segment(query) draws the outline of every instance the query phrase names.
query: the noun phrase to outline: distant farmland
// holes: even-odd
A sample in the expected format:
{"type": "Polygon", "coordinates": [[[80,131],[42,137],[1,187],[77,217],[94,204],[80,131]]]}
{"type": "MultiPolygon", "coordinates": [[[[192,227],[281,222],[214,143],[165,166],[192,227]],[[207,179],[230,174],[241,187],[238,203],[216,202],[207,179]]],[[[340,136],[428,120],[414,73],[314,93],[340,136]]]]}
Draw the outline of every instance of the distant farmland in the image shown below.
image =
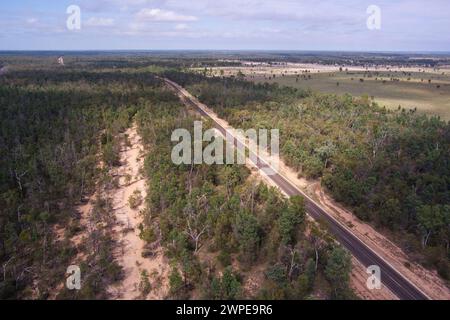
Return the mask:
{"type": "MultiPolygon", "coordinates": [[[[381,105],[395,110],[400,106],[405,109],[412,109],[417,108],[418,112],[422,112],[431,115],[437,115],[446,120],[450,120],[450,69],[435,71],[429,70],[425,72],[411,71],[366,71],[360,70],[342,71],[326,66],[311,69],[306,73],[298,69],[278,67],[257,69],[244,67],[238,68],[226,68],[225,76],[235,75],[240,71],[244,74],[246,79],[257,82],[266,82],[306,89],[310,89],[317,92],[340,94],[348,93],[355,96],[367,95],[381,105]]],[[[214,74],[219,75],[219,68],[215,68],[214,74]]]]}
{"type": "Polygon", "coordinates": [[[255,77],[254,81],[261,82],[267,81],[270,82],[276,81],[282,85],[292,86],[300,88],[308,88],[315,91],[340,94],[349,93],[356,96],[367,95],[374,98],[379,104],[391,108],[398,108],[399,105],[406,109],[411,109],[416,108],[420,112],[438,115],[447,120],[450,120],[450,75],[438,76],[434,74],[413,73],[411,79],[407,80],[410,77],[399,77],[400,81],[390,81],[389,77],[368,78],[364,78],[364,73],[354,73],[348,74],[344,72],[342,73],[324,73],[311,75],[311,79],[302,79],[301,75],[297,83],[296,76],[280,76],[270,80],[259,77],[255,77]],[[430,84],[427,79],[432,79],[430,84]]]}

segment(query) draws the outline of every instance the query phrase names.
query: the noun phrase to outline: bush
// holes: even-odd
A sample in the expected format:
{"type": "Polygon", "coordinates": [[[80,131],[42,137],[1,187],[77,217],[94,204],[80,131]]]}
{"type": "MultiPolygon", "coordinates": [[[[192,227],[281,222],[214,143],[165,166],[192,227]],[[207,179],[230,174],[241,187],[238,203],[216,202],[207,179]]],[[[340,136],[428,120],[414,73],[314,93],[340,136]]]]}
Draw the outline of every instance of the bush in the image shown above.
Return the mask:
{"type": "Polygon", "coordinates": [[[309,178],[316,178],[321,177],[324,166],[323,162],[319,159],[315,157],[312,157],[307,159],[304,163],[303,169],[303,173],[309,178]]]}
{"type": "Polygon", "coordinates": [[[184,295],[184,283],[182,278],[177,268],[172,268],[171,274],[169,276],[169,291],[170,295],[176,299],[181,299],[184,295]]]}
{"type": "Polygon", "coordinates": [[[225,267],[230,266],[232,261],[231,262],[231,257],[228,251],[222,250],[219,254],[217,258],[218,260],[224,268],[225,267]]]}
{"type": "Polygon", "coordinates": [[[103,154],[103,159],[107,165],[112,166],[119,166],[120,164],[119,149],[111,142],[109,142],[104,145],[102,150],[103,154]]]}
{"type": "Polygon", "coordinates": [[[134,210],[138,208],[143,202],[143,198],[140,190],[135,190],[131,196],[129,197],[128,201],[130,208],[134,210]]]}
{"type": "Polygon", "coordinates": [[[141,273],[140,277],[139,290],[144,297],[148,295],[150,293],[151,289],[151,285],[150,283],[148,274],[146,270],[143,270],[141,273]]]}
{"type": "Polygon", "coordinates": [[[153,228],[151,227],[144,228],[142,224],[139,225],[140,230],[140,234],[139,237],[147,243],[152,243],[156,241],[157,240],[157,236],[156,235],[153,228]]]}

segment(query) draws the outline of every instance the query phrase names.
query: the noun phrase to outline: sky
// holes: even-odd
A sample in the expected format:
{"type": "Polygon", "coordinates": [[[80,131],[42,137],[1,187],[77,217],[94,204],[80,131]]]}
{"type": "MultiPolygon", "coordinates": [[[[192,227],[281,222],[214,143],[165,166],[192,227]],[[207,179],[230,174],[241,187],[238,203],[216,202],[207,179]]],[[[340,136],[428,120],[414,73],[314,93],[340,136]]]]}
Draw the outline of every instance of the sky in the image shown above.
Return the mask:
{"type": "Polygon", "coordinates": [[[450,51],[450,1],[446,0],[279,0],[213,0],[21,0],[9,1],[1,0],[0,5],[0,50],[212,50],[310,50],[373,51],[450,51]],[[78,6],[80,10],[80,29],[69,29],[66,22],[72,16],[66,12],[70,5],[78,6]],[[374,11],[367,11],[372,4],[379,8],[379,19],[373,20],[374,11]],[[368,28],[367,19],[379,22],[379,28],[368,28]]]}

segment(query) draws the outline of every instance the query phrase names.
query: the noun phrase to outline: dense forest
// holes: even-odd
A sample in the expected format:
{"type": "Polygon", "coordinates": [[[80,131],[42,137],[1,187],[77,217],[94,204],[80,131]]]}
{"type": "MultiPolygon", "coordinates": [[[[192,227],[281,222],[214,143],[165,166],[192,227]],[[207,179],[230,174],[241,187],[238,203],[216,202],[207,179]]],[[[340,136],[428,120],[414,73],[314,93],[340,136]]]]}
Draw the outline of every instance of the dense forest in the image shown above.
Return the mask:
{"type": "Polygon", "coordinates": [[[110,200],[104,190],[113,189],[117,181],[110,169],[120,164],[119,151],[125,131],[135,120],[148,151],[144,167],[148,186],[147,208],[140,228],[141,238],[148,243],[148,250],[143,255],[151,255],[152,246],[162,245],[171,264],[170,285],[170,298],[234,299],[255,297],[280,299],[327,298],[355,298],[349,286],[351,266],[350,256],[319,226],[306,219],[302,198],[286,199],[277,191],[259,182],[244,166],[175,166],[170,160],[171,143],[170,134],[174,128],[191,128],[194,117],[154,74],[164,69],[164,62],[159,59],[152,64],[131,58],[128,65],[125,58],[73,58],[70,67],[57,66],[51,57],[33,58],[6,58],[10,68],[0,78],[0,146],[2,151],[0,160],[0,299],[108,299],[107,287],[123,278],[123,270],[114,258],[113,251],[117,246],[110,230],[115,223],[110,200]],[[81,291],[70,291],[64,288],[66,269],[76,257],[84,257],[82,265],[83,285],[81,291]],[[94,193],[98,193],[89,217],[89,230],[81,224],[81,214],[77,208],[86,203],[94,193]],[[262,279],[257,290],[248,290],[246,282],[250,275],[259,273],[262,279]],[[73,243],[72,238],[82,233],[88,236],[80,243],[73,243]]]}
{"type": "Polygon", "coordinates": [[[390,111],[380,107],[367,97],[357,98],[348,95],[342,96],[320,94],[293,88],[280,87],[276,84],[256,84],[238,79],[206,77],[198,74],[168,71],[164,74],[187,89],[237,128],[275,128],[280,130],[280,151],[285,162],[307,178],[320,178],[322,185],[328,189],[335,199],[350,207],[360,219],[373,223],[377,228],[386,230],[411,255],[425,265],[436,269],[443,278],[450,279],[449,247],[450,233],[450,125],[436,117],[431,117],[404,110],[390,111]]]}

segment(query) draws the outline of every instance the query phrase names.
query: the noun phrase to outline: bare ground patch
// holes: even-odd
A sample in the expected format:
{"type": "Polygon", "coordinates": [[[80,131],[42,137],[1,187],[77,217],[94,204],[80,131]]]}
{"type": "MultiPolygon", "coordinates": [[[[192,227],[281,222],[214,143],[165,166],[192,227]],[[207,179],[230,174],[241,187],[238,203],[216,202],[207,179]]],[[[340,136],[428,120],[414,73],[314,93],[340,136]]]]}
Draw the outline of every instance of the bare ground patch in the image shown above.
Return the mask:
{"type": "Polygon", "coordinates": [[[131,201],[132,197],[146,199],[146,185],[145,180],[141,174],[141,169],[143,165],[143,157],[144,149],[135,125],[124,133],[129,139],[129,146],[123,144],[120,156],[122,165],[116,170],[116,174],[119,178],[119,186],[112,193],[114,215],[117,222],[113,229],[114,237],[119,244],[114,253],[115,257],[124,270],[124,277],[120,284],[111,286],[109,290],[113,298],[126,300],[137,299],[164,299],[168,292],[168,282],[169,266],[164,256],[162,248],[158,246],[153,249],[150,256],[144,258],[143,254],[148,248],[145,241],[140,238],[139,226],[143,220],[141,212],[145,207],[145,202],[138,199],[131,201]],[[143,289],[145,283],[149,283],[149,289],[143,289]],[[142,279],[147,278],[148,282],[142,279]]]}

